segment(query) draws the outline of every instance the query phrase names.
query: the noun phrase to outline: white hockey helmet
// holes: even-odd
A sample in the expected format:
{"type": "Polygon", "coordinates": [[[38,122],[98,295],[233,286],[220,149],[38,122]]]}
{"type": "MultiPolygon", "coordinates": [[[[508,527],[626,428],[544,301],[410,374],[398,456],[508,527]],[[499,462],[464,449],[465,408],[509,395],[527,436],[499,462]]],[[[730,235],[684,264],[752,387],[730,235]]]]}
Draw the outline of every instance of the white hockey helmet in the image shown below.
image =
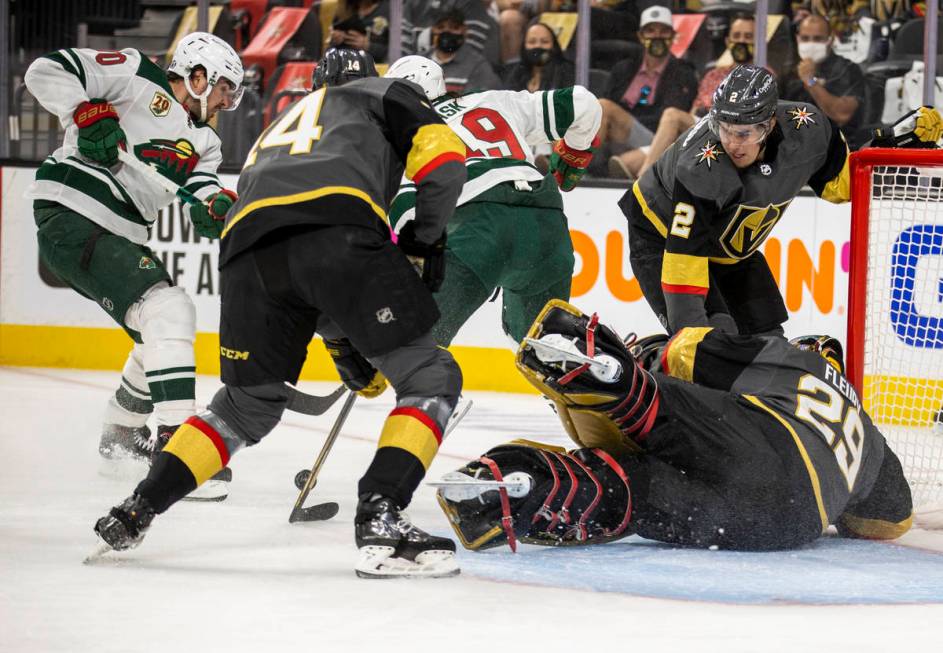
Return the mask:
{"type": "Polygon", "coordinates": [[[231,111],[238,107],[244,90],[243,84],[244,70],[240,57],[230,45],[214,35],[203,32],[194,32],[180,39],[176,47],[168,71],[181,76],[190,95],[201,102],[201,120],[206,121],[206,100],[211,90],[221,79],[225,79],[232,84],[233,88],[227,110],[231,111]],[[197,66],[205,68],[208,86],[202,94],[195,93],[190,84],[190,75],[197,66]]]}
{"type": "Polygon", "coordinates": [[[427,58],[416,55],[409,55],[399,59],[390,66],[384,77],[405,79],[420,85],[429,100],[434,100],[446,94],[446,90],[442,68],[435,62],[427,58]]]}

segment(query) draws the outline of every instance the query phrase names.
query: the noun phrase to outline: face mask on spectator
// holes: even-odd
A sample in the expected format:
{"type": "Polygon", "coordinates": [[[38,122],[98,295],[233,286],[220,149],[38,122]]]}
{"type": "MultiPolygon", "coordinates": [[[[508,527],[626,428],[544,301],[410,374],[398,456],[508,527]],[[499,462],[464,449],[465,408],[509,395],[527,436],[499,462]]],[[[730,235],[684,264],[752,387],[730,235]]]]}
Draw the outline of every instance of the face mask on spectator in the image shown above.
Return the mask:
{"type": "Polygon", "coordinates": [[[666,56],[669,52],[671,41],[670,39],[645,39],[643,43],[649,55],[655,58],[661,58],[666,56]]]}
{"type": "Polygon", "coordinates": [[[730,50],[733,60],[738,64],[750,63],[753,59],[753,48],[752,44],[740,42],[730,44],[730,50]]]}
{"type": "Polygon", "coordinates": [[[816,63],[823,61],[828,56],[828,44],[817,42],[800,42],[798,45],[798,52],[800,59],[809,59],[816,63]]]}
{"type": "Polygon", "coordinates": [[[451,32],[442,32],[438,34],[437,48],[443,52],[451,54],[457,51],[465,43],[465,38],[462,34],[451,32]]]}
{"type": "Polygon", "coordinates": [[[547,48],[529,48],[524,50],[524,56],[527,63],[531,65],[544,65],[550,61],[552,51],[547,48]]]}

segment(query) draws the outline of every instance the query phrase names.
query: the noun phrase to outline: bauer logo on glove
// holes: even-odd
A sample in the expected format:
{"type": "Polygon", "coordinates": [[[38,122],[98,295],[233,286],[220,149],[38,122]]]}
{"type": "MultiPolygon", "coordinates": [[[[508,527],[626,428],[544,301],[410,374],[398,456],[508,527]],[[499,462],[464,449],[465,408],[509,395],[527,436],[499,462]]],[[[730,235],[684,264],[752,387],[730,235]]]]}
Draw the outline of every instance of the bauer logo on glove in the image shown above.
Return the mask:
{"type": "Polygon", "coordinates": [[[554,144],[549,166],[549,170],[554,176],[560,189],[564,191],[570,191],[579,183],[591,162],[594,154],[601,142],[597,134],[588,150],[578,150],[571,147],[562,139],[554,144]]]}

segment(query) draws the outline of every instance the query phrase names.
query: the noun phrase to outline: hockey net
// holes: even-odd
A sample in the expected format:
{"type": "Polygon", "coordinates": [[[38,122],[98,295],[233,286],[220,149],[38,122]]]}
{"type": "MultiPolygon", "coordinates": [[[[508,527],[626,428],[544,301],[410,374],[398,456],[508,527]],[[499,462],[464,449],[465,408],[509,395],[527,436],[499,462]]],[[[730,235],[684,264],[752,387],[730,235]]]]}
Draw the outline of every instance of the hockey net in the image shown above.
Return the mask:
{"type": "Polygon", "coordinates": [[[915,523],[926,527],[943,528],[943,151],[873,148],[854,153],[851,158],[852,190],[852,214],[847,345],[848,375],[861,394],[864,407],[900,459],[912,488],[916,512],[915,523]]]}

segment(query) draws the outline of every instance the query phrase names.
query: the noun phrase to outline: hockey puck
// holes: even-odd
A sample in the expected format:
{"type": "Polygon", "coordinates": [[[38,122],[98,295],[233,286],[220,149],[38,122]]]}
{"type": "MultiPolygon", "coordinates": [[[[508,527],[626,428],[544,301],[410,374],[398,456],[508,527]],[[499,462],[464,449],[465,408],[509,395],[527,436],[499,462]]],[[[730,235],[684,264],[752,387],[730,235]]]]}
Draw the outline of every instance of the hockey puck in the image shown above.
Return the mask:
{"type": "Polygon", "coordinates": [[[294,485],[299,491],[304,489],[304,487],[307,482],[311,472],[307,469],[303,469],[296,474],[294,478],[294,485]]]}

